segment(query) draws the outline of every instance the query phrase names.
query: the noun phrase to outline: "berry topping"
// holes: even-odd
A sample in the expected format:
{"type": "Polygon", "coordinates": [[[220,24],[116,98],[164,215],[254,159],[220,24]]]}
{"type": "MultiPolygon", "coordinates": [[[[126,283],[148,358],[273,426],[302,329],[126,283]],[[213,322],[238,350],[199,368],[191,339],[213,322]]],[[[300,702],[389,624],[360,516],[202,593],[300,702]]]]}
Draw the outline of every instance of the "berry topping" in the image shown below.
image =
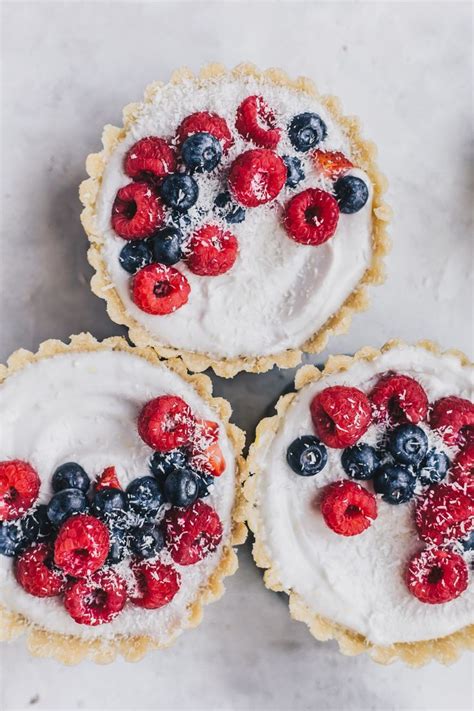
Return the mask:
{"type": "Polygon", "coordinates": [[[189,245],[189,252],[187,256],[187,265],[192,272],[201,276],[217,276],[230,270],[235,262],[237,256],[238,246],[237,240],[231,232],[222,230],[221,228],[215,225],[205,225],[192,235],[189,245]]]}
{"type": "Polygon", "coordinates": [[[417,381],[408,376],[388,373],[377,382],[370,395],[374,411],[374,417],[377,422],[403,423],[408,422],[416,424],[425,419],[428,411],[428,401],[425,391],[417,381]]]}
{"type": "Polygon", "coordinates": [[[285,185],[290,188],[294,188],[305,178],[305,174],[300,159],[295,156],[290,156],[286,155],[282,157],[287,169],[287,177],[285,185]]]}
{"type": "Polygon", "coordinates": [[[88,502],[85,493],[78,489],[63,489],[54,495],[51,499],[47,507],[47,514],[50,521],[54,526],[60,526],[71,516],[75,514],[83,513],[87,510],[88,502]]]}
{"type": "Polygon", "coordinates": [[[389,504],[396,505],[404,503],[410,500],[414,495],[416,483],[416,477],[412,470],[405,466],[396,464],[386,463],[375,473],[374,480],[374,490],[378,493],[382,495],[382,499],[389,504]]]}
{"type": "Polygon", "coordinates": [[[23,525],[28,529],[35,532],[29,540],[44,540],[50,538],[54,532],[54,528],[48,516],[48,508],[46,504],[41,504],[33,510],[22,519],[23,525]]]}
{"type": "Polygon", "coordinates": [[[161,138],[152,136],[144,138],[140,140],[131,147],[126,154],[124,161],[124,170],[127,175],[133,179],[145,181],[150,178],[152,179],[161,178],[174,171],[176,163],[174,152],[166,142],[161,138]]]}
{"type": "Polygon", "coordinates": [[[417,554],[410,560],[406,574],[406,582],[411,593],[423,603],[434,604],[446,603],[460,596],[468,586],[468,569],[465,561],[459,554],[450,551],[435,549],[426,549],[417,554]]]}
{"type": "Polygon", "coordinates": [[[197,202],[199,191],[198,185],[194,179],[190,175],[176,173],[168,176],[164,179],[161,185],[161,196],[165,204],[178,212],[186,212],[197,202]]]}
{"type": "Polygon", "coordinates": [[[403,464],[411,465],[417,467],[421,463],[428,451],[428,439],[426,434],[421,428],[411,424],[405,424],[397,427],[390,433],[388,443],[389,449],[394,459],[403,464]]]}
{"type": "Polygon", "coordinates": [[[327,486],[324,490],[321,501],[321,512],[328,527],[336,533],[345,536],[355,536],[366,530],[377,517],[377,505],[375,497],[358,483],[347,481],[337,481],[327,486]]]}
{"type": "Polygon", "coordinates": [[[293,196],[286,206],[284,217],[285,228],[291,238],[302,244],[316,246],[323,244],[335,234],[339,218],[339,210],[336,200],[327,192],[319,189],[309,188],[293,196]]]}
{"type": "Polygon", "coordinates": [[[114,230],[120,237],[130,240],[141,239],[150,235],[157,229],[162,222],[164,215],[161,202],[151,186],[144,182],[130,183],[118,191],[112,209],[112,226],[114,230]]]}
{"type": "Polygon", "coordinates": [[[109,550],[109,533],[107,527],[99,520],[89,515],[79,514],[67,520],[60,529],[54,545],[54,562],[68,574],[75,577],[82,577],[97,570],[105,563],[109,550]]]}
{"type": "Polygon", "coordinates": [[[251,141],[260,148],[273,149],[278,145],[280,138],[280,129],[276,127],[275,118],[272,111],[261,96],[252,95],[242,101],[237,110],[236,120],[235,124],[237,129],[241,136],[247,140],[251,141]]]}
{"type": "Polygon", "coordinates": [[[164,485],[164,494],[168,502],[176,506],[183,507],[187,507],[193,504],[199,496],[199,489],[200,481],[197,474],[190,470],[181,469],[183,470],[177,470],[169,474],[166,479],[164,485]]]}
{"type": "Polygon", "coordinates": [[[474,528],[474,498],[468,494],[457,484],[442,483],[429,489],[424,497],[417,502],[415,519],[420,538],[426,542],[441,545],[447,542],[454,541],[465,538],[474,528]]]}
{"type": "Polygon", "coordinates": [[[314,166],[321,174],[331,180],[335,180],[344,174],[354,166],[349,159],[342,153],[337,151],[330,151],[316,150],[312,155],[314,166]]]}
{"type": "Polygon", "coordinates": [[[183,399],[177,396],[163,395],[148,402],[141,411],[138,421],[138,430],[141,437],[149,446],[161,452],[166,452],[191,443],[195,421],[191,409],[183,399]]]}
{"type": "Polygon", "coordinates": [[[198,497],[203,498],[207,497],[212,491],[215,484],[213,476],[201,473],[199,475],[199,488],[198,497]]]}
{"type": "Polygon", "coordinates": [[[211,443],[204,449],[198,447],[193,450],[190,460],[190,464],[200,472],[206,472],[214,477],[218,477],[225,471],[226,465],[225,459],[218,443],[211,443]]]}
{"type": "Polygon", "coordinates": [[[88,490],[90,485],[90,481],[89,477],[83,468],[78,463],[68,462],[58,467],[53,474],[52,481],[52,487],[55,492],[65,489],[78,489],[86,493],[88,490]]]}
{"type": "Polygon", "coordinates": [[[422,484],[427,485],[438,483],[446,477],[450,463],[449,459],[444,452],[433,449],[431,449],[422,462],[418,473],[418,477],[422,484]]]}
{"type": "Polygon", "coordinates": [[[189,136],[198,133],[206,132],[212,135],[220,141],[225,152],[232,146],[233,142],[232,135],[224,119],[213,113],[203,111],[192,114],[184,119],[180,125],[177,132],[179,141],[182,142],[189,136]]]}
{"type": "Polygon", "coordinates": [[[159,561],[136,560],[131,562],[131,569],[135,578],[137,591],[131,601],[137,606],[148,609],[157,609],[169,603],[174,598],[180,587],[180,575],[173,566],[164,564],[159,561]]]}
{"type": "Polygon", "coordinates": [[[174,265],[182,259],[183,254],[182,250],[183,234],[177,227],[166,227],[161,229],[149,239],[149,246],[152,256],[152,261],[160,263],[169,266],[174,265]]]}
{"type": "Polygon", "coordinates": [[[230,190],[237,201],[245,207],[255,207],[269,202],[276,198],[285,184],[287,175],[286,167],[282,159],[270,150],[264,149],[256,149],[246,151],[238,156],[231,165],[228,180],[230,190]]]}
{"type": "Polygon", "coordinates": [[[450,472],[451,476],[451,479],[461,486],[469,485],[470,487],[474,487],[474,443],[467,445],[465,448],[459,451],[455,458],[450,472]]]}
{"type": "Polygon", "coordinates": [[[66,584],[66,577],[61,571],[54,567],[52,559],[52,552],[49,546],[43,542],[29,548],[16,559],[15,564],[15,576],[18,583],[31,595],[38,597],[50,597],[58,595],[64,591],[66,584]]]}
{"type": "Polygon", "coordinates": [[[92,506],[93,514],[102,519],[117,518],[121,518],[128,509],[128,499],[126,494],[122,490],[115,488],[102,488],[95,493],[92,506]]]}
{"type": "Polygon", "coordinates": [[[187,467],[188,457],[186,453],[183,449],[173,449],[165,452],[158,451],[153,454],[150,460],[149,465],[150,470],[159,481],[163,482],[168,474],[187,467]]]}
{"type": "Polygon", "coordinates": [[[310,407],[313,424],[316,434],[327,446],[335,448],[343,448],[355,444],[366,431],[371,423],[371,410],[369,401],[363,392],[353,387],[339,386],[327,387],[314,397],[310,407]]]}
{"type": "Polygon", "coordinates": [[[304,112],[293,117],[288,129],[289,137],[292,144],[297,151],[302,152],[306,152],[320,143],[326,138],[327,132],[327,126],[318,114],[308,112],[304,112]]]}
{"type": "Polygon", "coordinates": [[[303,476],[313,476],[319,473],[325,466],[327,462],[327,449],[317,437],[306,435],[308,436],[302,436],[294,440],[288,448],[286,457],[289,465],[296,474],[303,476]]]}
{"type": "Polygon", "coordinates": [[[461,544],[464,550],[469,552],[474,550],[474,528],[466,539],[461,540],[461,544]]]}
{"type": "Polygon", "coordinates": [[[120,264],[124,270],[131,274],[135,274],[139,270],[152,262],[152,255],[148,240],[134,240],[126,243],[119,254],[119,260],[120,264]]]}
{"type": "Polygon", "coordinates": [[[369,192],[366,184],[362,179],[350,175],[339,178],[334,185],[334,191],[339,207],[340,212],[346,214],[352,214],[357,212],[362,209],[368,200],[369,192]]]}
{"type": "Polygon", "coordinates": [[[467,443],[474,442],[474,405],[469,400],[453,396],[440,399],[433,406],[430,416],[430,423],[433,428],[439,431],[444,441],[451,446],[462,446],[467,443]]]}
{"type": "Polygon", "coordinates": [[[188,137],[184,142],[182,146],[182,159],[187,168],[192,171],[204,172],[211,172],[219,163],[222,156],[222,149],[221,144],[218,139],[209,133],[202,132],[196,133],[188,137]]]}
{"type": "Polygon", "coordinates": [[[94,486],[94,491],[97,492],[103,489],[122,489],[116,473],[116,470],[114,466],[106,467],[103,472],[99,475],[95,481],[94,486]]]}
{"type": "Polygon", "coordinates": [[[153,476],[142,476],[131,481],[126,490],[130,507],[137,512],[147,515],[155,515],[158,511],[163,502],[162,496],[158,482],[153,476]]]}
{"type": "Polygon", "coordinates": [[[341,456],[341,464],[346,474],[352,479],[364,480],[371,479],[380,465],[380,459],[375,449],[369,445],[364,443],[360,443],[348,448],[344,450],[341,456]]]}
{"type": "Polygon", "coordinates": [[[24,550],[32,543],[40,538],[40,534],[43,526],[37,510],[27,515],[22,518],[7,522],[0,523],[0,554],[9,557],[14,557],[24,550]]]}
{"type": "Polygon", "coordinates": [[[119,614],[124,607],[127,599],[127,591],[125,581],[112,570],[100,570],[85,580],[80,580],[72,583],[68,586],[64,598],[64,606],[71,617],[79,624],[94,626],[110,622],[119,614]]]}
{"type": "Polygon", "coordinates": [[[190,292],[190,286],[187,278],[174,268],[159,264],[151,264],[142,269],[134,276],[132,284],[132,297],[134,302],[142,311],[155,315],[165,315],[173,312],[187,303],[190,292]]]}
{"type": "Polygon", "coordinates": [[[130,530],[130,538],[129,543],[131,552],[140,558],[150,558],[154,557],[161,551],[164,546],[164,536],[162,531],[158,526],[153,523],[145,523],[130,530]]]}
{"type": "Polygon", "coordinates": [[[244,208],[239,205],[232,200],[230,193],[226,191],[217,195],[214,203],[218,213],[228,224],[237,224],[243,222],[246,216],[244,208]]]}
{"type": "Polygon", "coordinates": [[[166,540],[173,559],[177,564],[185,566],[195,564],[216,550],[222,538],[223,532],[222,524],[216,511],[202,501],[198,500],[188,509],[174,508],[167,512],[164,520],[166,540]]]}
{"type": "Polygon", "coordinates": [[[26,461],[19,460],[0,461],[0,521],[10,521],[18,518],[28,510],[37,498],[40,486],[40,480],[38,474],[26,461]]]}
{"type": "Polygon", "coordinates": [[[114,565],[122,561],[128,553],[128,549],[129,531],[119,526],[110,525],[109,521],[110,549],[106,561],[106,563],[114,565]]]}

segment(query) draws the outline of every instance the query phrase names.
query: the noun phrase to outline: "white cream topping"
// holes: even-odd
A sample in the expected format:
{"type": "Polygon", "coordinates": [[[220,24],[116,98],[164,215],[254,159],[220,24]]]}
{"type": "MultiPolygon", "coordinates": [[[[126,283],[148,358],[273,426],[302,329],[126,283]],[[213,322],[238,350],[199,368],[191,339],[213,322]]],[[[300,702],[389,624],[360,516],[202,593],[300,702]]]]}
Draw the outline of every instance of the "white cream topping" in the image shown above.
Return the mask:
{"type": "Polygon", "coordinates": [[[291,196],[311,186],[330,190],[330,185],[315,169],[307,154],[297,153],[289,141],[286,128],[293,115],[306,111],[317,112],[327,125],[327,137],[320,147],[326,150],[339,150],[351,157],[351,148],[346,137],[319,101],[302,92],[254,80],[232,81],[227,79],[208,83],[198,89],[194,84],[167,85],[161,89],[111,157],[105,171],[97,205],[96,229],[105,238],[103,253],[108,273],[128,312],[155,339],[162,344],[208,354],[215,358],[266,355],[299,346],[322,326],[341,305],[360,280],[372,257],[371,231],[372,187],[365,173],[355,168],[351,173],[363,178],[369,187],[369,198],[364,208],[354,215],[340,215],[336,234],[323,245],[316,247],[297,244],[288,236],[281,223],[282,209],[291,196]],[[125,242],[112,231],[110,219],[112,206],[118,189],[131,182],[123,170],[123,159],[127,150],[139,139],[151,135],[171,140],[182,120],[195,111],[210,110],[225,118],[234,136],[235,144],[223,161],[215,177],[198,176],[200,194],[198,202],[189,212],[193,227],[216,219],[212,215],[200,216],[200,208],[208,209],[219,192],[225,189],[223,176],[236,156],[253,146],[239,137],[234,126],[236,109],[242,100],[253,93],[262,95],[274,112],[277,123],[284,130],[277,150],[280,155],[296,155],[302,160],[306,179],[293,190],[284,188],[275,202],[247,210],[245,222],[233,225],[223,224],[238,237],[239,249],[237,261],[229,272],[217,277],[203,277],[192,274],[183,262],[175,266],[185,274],[191,286],[189,302],[174,313],[164,316],[147,315],[133,303],[130,294],[130,276],[119,264],[119,254],[125,242]]]}
{"type": "MultiPolygon", "coordinates": [[[[368,393],[381,373],[391,370],[414,377],[424,388],[431,402],[452,394],[472,400],[474,384],[473,369],[463,368],[455,357],[446,355],[442,357],[414,347],[404,347],[389,351],[373,362],[358,361],[346,372],[338,373],[303,388],[292,402],[274,439],[259,450],[258,498],[263,526],[263,539],[285,589],[297,592],[315,613],[332,620],[363,635],[374,644],[388,645],[398,642],[412,642],[446,636],[474,622],[474,575],[471,569],[469,587],[458,599],[439,605],[423,604],[408,591],[403,578],[408,559],[425,545],[417,537],[414,521],[413,502],[392,507],[378,498],[378,517],[364,533],[352,537],[337,535],[326,526],[319,509],[313,507],[312,502],[319,488],[335,480],[347,479],[340,463],[341,450],[328,449],[328,463],[320,474],[306,478],[293,473],[286,462],[286,450],[294,439],[305,434],[314,434],[309,407],[314,395],[326,387],[337,384],[356,386],[368,393]]],[[[440,438],[426,427],[431,445],[444,448],[440,438]]],[[[376,435],[374,425],[361,440],[372,443],[376,435]]],[[[366,488],[373,491],[369,481],[366,488]]]]}
{"type": "MultiPolygon", "coordinates": [[[[88,353],[64,354],[31,364],[7,379],[0,389],[0,460],[19,459],[28,461],[37,471],[41,479],[39,502],[48,502],[52,494],[51,477],[56,467],[65,462],[74,461],[82,465],[93,480],[106,467],[115,465],[121,484],[125,487],[132,478],[149,474],[148,463],[152,451],[139,437],[136,424],[139,411],[148,400],[163,394],[179,395],[187,402],[197,417],[219,421],[215,413],[198,395],[191,385],[170,370],[125,352],[100,351],[88,353]]],[[[224,427],[220,422],[219,442],[226,461],[226,468],[206,500],[218,513],[224,528],[223,539],[217,550],[193,566],[176,566],[181,576],[181,589],[169,604],[157,610],[144,610],[129,603],[113,622],[96,627],[78,625],[66,612],[60,598],[36,598],[26,593],[16,582],[13,572],[13,560],[0,555],[0,604],[23,615],[31,621],[50,631],[78,635],[85,638],[108,637],[118,634],[148,635],[163,640],[181,628],[187,617],[187,606],[194,601],[220,560],[223,545],[229,543],[232,507],[234,498],[234,455],[224,427]]]]}

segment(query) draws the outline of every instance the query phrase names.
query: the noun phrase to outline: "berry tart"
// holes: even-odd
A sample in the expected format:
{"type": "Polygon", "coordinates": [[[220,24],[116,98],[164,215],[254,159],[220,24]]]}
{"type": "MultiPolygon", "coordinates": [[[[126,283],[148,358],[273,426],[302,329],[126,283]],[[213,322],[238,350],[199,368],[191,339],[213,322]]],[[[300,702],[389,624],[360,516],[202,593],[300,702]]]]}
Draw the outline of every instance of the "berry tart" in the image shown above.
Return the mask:
{"type": "Polygon", "coordinates": [[[313,366],[303,366],[296,375],[296,392],[282,396],[277,406],[277,416],[261,421],[248,458],[248,474],[244,489],[248,505],[248,522],[255,535],[254,559],[264,569],[267,588],[288,593],[291,616],[306,623],[317,640],[337,639],[343,653],[351,655],[366,651],[377,661],[387,663],[398,657],[414,666],[435,658],[448,664],[462,649],[474,647],[474,369],[464,356],[457,351],[442,353],[428,341],[412,347],[393,341],[379,351],[366,347],[354,356],[331,356],[322,373],[313,366]]]}
{"type": "Polygon", "coordinates": [[[115,322],[126,325],[134,344],[154,347],[162,357],[181,355],[190,370],[200,371],[212,366],[218,375],[230,377],[241,370],[264,372],[275,364],[287,368],[300,362],[302,352],[319,352],[325,345],[329,334],[346,330],[352,313],[366,306],[366,285],[383,281],[383,258],[388,246],[386,226],[391,211],[382,199],[387,183],[375,164],[375,146],[362,138],[357,118],[343,116],[336,98],[319,95],[308,78],[290,79],[278,69],[261,72],[246,64],[228,72],[219,65],[210,65],[195,76],[187,70],[176,71],[167,85],[156,83],[147,88],[144,102],[125,107],[123,128],[105,127],[102,152],[88,156],[86,167],[90,178],[81,184],[82,221],[91,243],[88,259],[96,271],[92,281],[93,292],[106,300],[109,314],[115,322]]]}
{"type": "Polygon", "coordinates": [[[0,370],[0,637],[7,640],[26,630],[30,651],[41,656],[53,656],[68,664],[86,657],[105,663],[121,653],[128,660],[137,660],[150,649],[168,646],[182,630],[200,623],[203,604],[219,597],[223,591],[222,578],[235,572],[237,560],[233,546],[245,539],[245,525],[239,519],[239,472],[243,433],[229,423],[230,407],[225,400],[211,397],[211,381],[204,375],[189,376],[181,361],[160,362],[154,350],[134,348],[118,337],[99,343],[88,334],[72,337],[69,346],[57,341],[43,342],[37,354],[18,350],[0,370]]]}

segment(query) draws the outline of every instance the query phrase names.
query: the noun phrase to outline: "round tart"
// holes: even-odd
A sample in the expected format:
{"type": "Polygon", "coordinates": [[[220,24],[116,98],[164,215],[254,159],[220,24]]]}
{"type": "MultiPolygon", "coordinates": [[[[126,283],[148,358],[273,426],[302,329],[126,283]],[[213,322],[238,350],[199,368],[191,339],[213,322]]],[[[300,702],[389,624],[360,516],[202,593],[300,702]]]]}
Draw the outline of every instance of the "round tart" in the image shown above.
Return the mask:
{"type": "Polygon", "coordinates": [[[54,340],[43,343],[37,354],[18,350],[0,370],[0,408],[2,423],[0,438],[0,637],[7,639],[27,630],[30,651],[41,656],[53,656],[70,664],[88,656],[96,661],[110,661],[118,653],[134,661],[151,649],[166,646],[184,629],[200,623],[203,604],[219,597],[223,591],[222,578],[235,572],[238,562],[232,546],[245,539],[245,525],[238,522],[239,460],[244,434],[229,422],[230,408],[225,400],[211,397],[211,382],[205,375],[190,376],[179,359],[163,364],[152,349],[131,348],[121,337],[98,343],[88,334],[71,337],[70,346],[54,340]]]}
{"type": "Polygon", "coordinates": [[[88,259],[97,272],[92,281],[93,292],[106,300],[111,319],[130,328],[130,337],[138,346],[152,345],[164,358],[180,354],[189,368],[198,372],[212,366],[219,375],[231,377],[242,369],[261,373],[276,364],[285,368],[299,363],[302,352],[319,352],[325,345],[329,334],[346,330],[353,312],[366,307],[366,286],[383,280],[383,258],[388,246],[386,226],[390,211],[382,198],[386,182],[375,164],[375,146],[361,137],[357,118],[343,116],[336,98],[319,95],[311,82],[303,77],[291,80],[279,70],[260,72],[248,64],[227,72],[219,65],[208,66],[196,77],[187,70],[177,71],[167,85],[154,84],[146,90],[144,103],[126,106],[123,128],[105,127],[102,152],[87,157],[88,179],[81,184],[82,221],[91,243],[88,259]]]}
{"type": "Polygon", "coordinates": [[[474,439],[473,368],[462,354],[455,352],[440,353],[430,342],[411,347],[395,341],[378,350],[366,347],[354,356],[331,356],[323,372],[306,365],[296,375],[297,392],[282,396],[277,406],[277,416],[261,421],[248,458],[249,477],[245,484],[249,524],[255,535],[254,557],[259,567],[266,568],[265,583],[270,589],[288,593],[292,617],[305,622],[317,640],[337,639],[343,654],[355,654],[366,651],[377,661],[386,663],[398,657],[415,666],[435,657],[446,663],[455,659],[461,649],[474,645],[474,439]]]}

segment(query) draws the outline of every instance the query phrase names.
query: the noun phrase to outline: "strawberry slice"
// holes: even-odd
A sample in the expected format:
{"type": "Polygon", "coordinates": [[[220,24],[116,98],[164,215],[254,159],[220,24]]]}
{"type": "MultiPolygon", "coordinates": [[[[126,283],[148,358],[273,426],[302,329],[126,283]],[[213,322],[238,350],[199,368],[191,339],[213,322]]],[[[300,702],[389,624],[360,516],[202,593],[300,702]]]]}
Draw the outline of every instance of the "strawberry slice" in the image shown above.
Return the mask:
{"type": "Polygon", "coordinates": [[[113,465],[109,467],[105,468],[103,472],[98,476],[94,484],[94,489],[96,492],[106,488],[110,488],[122,490],[122,486],[120,484],[116,473],[116,469],[113,465]]]}
{"type": "Polygon", "coordinates": [[[335,180],[345,174],[349,170],[354,167],[353,163],[341,152],[337,151],[331,151],[315,150],[312,155],[313,162],[316,169],[324,176],[332,180],[335,180]]]}

